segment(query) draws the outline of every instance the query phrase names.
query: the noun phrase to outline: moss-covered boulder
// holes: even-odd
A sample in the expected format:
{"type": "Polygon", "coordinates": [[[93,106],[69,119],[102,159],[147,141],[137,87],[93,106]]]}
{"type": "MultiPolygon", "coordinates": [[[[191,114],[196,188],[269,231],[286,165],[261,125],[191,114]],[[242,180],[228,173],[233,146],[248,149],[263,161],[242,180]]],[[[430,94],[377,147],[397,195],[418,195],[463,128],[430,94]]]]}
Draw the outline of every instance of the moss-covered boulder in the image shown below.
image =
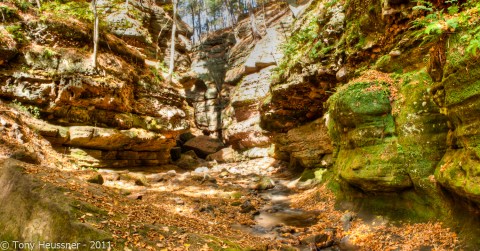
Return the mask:
{"type": "Polygon", "coordinates": [[[432,182],[428,181],[428,176],[432,174],[435,166],[442,156],[445,150],[446,128],[446,118],[439,113],[439,109],[435,106],[428,93],[431,82],[425,71],[398,76],[397,82],[386,74],[375,72],[368,72],[358,80],[354,80],[340,88],[328,101],[329,113],[329,132],[338,150],[335,167],[340,177],[348,183],[365,191],[378,192],[386,192],[399,191],[415,187],[433,186],[432,182]]]}

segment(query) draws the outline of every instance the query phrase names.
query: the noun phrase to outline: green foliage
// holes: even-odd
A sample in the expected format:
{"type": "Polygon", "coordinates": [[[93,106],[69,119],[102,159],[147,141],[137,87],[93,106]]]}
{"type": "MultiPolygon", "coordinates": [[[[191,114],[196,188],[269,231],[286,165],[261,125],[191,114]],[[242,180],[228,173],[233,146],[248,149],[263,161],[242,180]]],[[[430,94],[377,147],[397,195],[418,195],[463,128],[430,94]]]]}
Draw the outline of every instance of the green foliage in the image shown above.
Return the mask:
{"type": "Polygon", "coordinates": [[[315,17],[314,19],[310,20],[309,24],[304,28],[294,34],[290,37],[288,41],[284,46],[284,53],[286,57],[290,57],[298,52],[298,49],[306,44],[308,44],[314,42],[318,37],[319,28],[318,24],[318,21],[315,17]]]}
{"type": "Polygon", "coordinates": [[[467,55],[468,54],[473,56],[477,56],[477,52],[480,51],[480,26],[477,27],[469,32],[469,34],[462,36],[461,39],[463,43],[468,43],[468,45],[466,48],[467,55]]]}
{"type": "Polygon", "coordinates": [[[468,25],[468,21],[472,15],[464,13],[459,14],[460,8],[457,0],[451,0],[444,2],[452,5],[447,8],[447,14],[444,9],[438,9],[430,2],[423,0],[416,1],[418,5],[412,8],[415,11],[422,11],[427,13],[424,17],[416,19],[413,23],[414,28],[420,29],[415,34],[417,38],[423,37],[424,42],[432,42],[437,41],[447,34],[452,33],[465,26],[468,25]]]}
{"type": "Polygon", "coordinates": [[[8,20],[9,19],[11,19],[17,17],[18,14],[16,10],[8,7],[9,6],[0,6],[0,12],[2,16],[3,17],[8,20]]]}
{"type": "Polygon", "coordinates": [[[470,54],[470,55],[477,56],[477,53],[480,49],[480,34],[476,34],[478,35],[473,39],[470,42],[466,49],[466,52],[470,54]]]}
{"type": "Polygon", "coordinates": [[[450,6],[448,9],[448,14],[453,15],[458,13],[459,11],[460,10],[458,5],[452,5],[454,6],[450,6]]]}
{"type": "Polygon", "coordinates": [[[15,0],[14,3],[16,7],[20,9],[20,10],[24,12],[28,10],[28,9],[33,6],[32,5],[28,0],[15,0]]]}
{"type": "Polygon", "coordinates": [[[339,1],[337,0],[331,0],[325,4],[325,7],[328,8],[332,7],[334,5],[339,1]]]}
{"type": "Polygon", "coordinates": [[[288,38],[287,42],[283,44],[283,48],[284,56],[281,62],[275,71],[272,77],[274,79],[278,78],[283,75],[286,69],[297,62],[302,54],[302,48],[312,48],[308,55],[312,58],[316,58],[325,53],[325,50],[322,50],[323,43],[320,41],[318,41],[319,35],[319,28],[320,30],[318,19],[317,17],[312,17],[304,28],[296,32],[288,38]]]}
{"type": "Polygon", "coordinates": [[[433,4],[427,1],[418,1],[416,2],[420,4],[412,8],[414,9],[412,10],[419,11],[433,12],[434,10],[433,4]]]}
{"type": "MultiPolygon", "coordinates": [[[[162,83],[165,79],[163,77],[161,73],[168,73],[169,71],[169,69],[165,62],[159,62],[158,65],[158,67],[150,67],[150,69],[152,73],[154,76],[154,82],[158,84],[162,83]]],[[[175,72],[174,75],[175,77],[175,72]]]]}
{"type": "Polygon", "coordinates": [[[166,63],[162,61],[158,63],[158,67],[162,72],[167,73],[168,73],[169,69],[169,68],[166,64],[166,63]]]}
{"type": "Polygon", "coordinates": [[[45,59],[51,59],[57,55],[57,53],[49,48],[45,48],[43,52],[41,57],[45,59]]]}
{"type": "Polygon", "coordinates": [[[19,110],[24,112],[29,113],[34,117],[38,119],[39,117],[40,119],[40,110],[39,108],[35,106],[29,105],[28,106],[24,105],[20,102],[15,99],[15,100],[12,101],[13,106],[14,106],[19,110]]]}
{"type": "Polygon", "coordinates": [[[10,25],[5,27],[6,30],[12,35],[14,39],[17,43],[22,44],[26,42],[27,40],[22,31],[22,26],[18,24],[13,24],[15,25],[10,25]]]}
{"type": "Polygon", "coordinates": [[[80,1],[58,0],[49,2],[45,2],[42,6],[41,11],[47,11],[52,13],[58,18],[72,17],[83,21],[92,22],[94,18],[90,6],[89,2],[80,1]]]}
{"type": "Polygon", "coordinates": [[[327,46],[323,43],[320,41],[318,41],[309,52],[309,56],[311,59],[315,59],[324,57],[325,56],[335,48],[332,46],[327,46]]]}
{"type": "Polygon", "coordinates": [[[461,7],[464,8],[461,12],[455,15],[467,20],[464,22],[459,22],[459,25],[455,33],[452,33],[448,40],[447,47],[448,51],[447,56],[447,60],[448,64],[446,65],[444,74],[448,75],[455,72],[460,68],[470,68],[468,64],[473,64],[479,55],[480,47],[480,16],[477,14],[480,10],[480,3],[469,8],[464,5],[461,7]]]}

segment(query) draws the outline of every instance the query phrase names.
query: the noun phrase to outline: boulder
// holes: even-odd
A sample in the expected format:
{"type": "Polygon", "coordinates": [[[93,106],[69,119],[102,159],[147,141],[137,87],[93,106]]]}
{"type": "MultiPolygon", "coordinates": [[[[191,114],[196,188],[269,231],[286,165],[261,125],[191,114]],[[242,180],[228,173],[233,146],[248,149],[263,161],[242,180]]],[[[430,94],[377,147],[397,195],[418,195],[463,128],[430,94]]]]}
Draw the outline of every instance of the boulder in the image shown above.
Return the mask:
{"type": "Polygon", "coordinates": [[[170,154],[172,161],[178,161],[176,160],[180,159],[181,155],[181,148],[179,147],[174,147],[170,150],[170,154]]]}
{"type": "Polygon", "coordinates": [[[218,151],[223,147],[224,147],[223,143],[219,140],[208,136],[204,136],[202,135],[189,140],[184,144],[183,148],[189,150],[193,150],[199,157],[204,158],[205,158],[210,154],[216,153],[218,151]]]}
{"type": "Polygon", "coordinates": [[[242,156],[243,156],[250,159],[261,158],[270,156],[271,150],[271,148],[269,147],[254,147],[242,152],[242,156]]]}
{"type": "MultiPolygon", "coordinates": [[[[447,64],[446,75],[442,82],[435,85],[432,91],[435,101],[442,111],[448,116],[450,124],[447,139],[448,149],[436,168],[435,175],[435,179],[444,187],[458,195],[468,199],[480,205],[480,191],[479,187],[480,171],[480,119],[478,115],[480,111],[480,66],[476,63],[478,59],[473,57],[462,62],[447,64]],[[468,69],[464,65],[472,65],[468,69]]],[[[455,57],[458,52],[452,48],[450,52],[455,57]]]]}
{"type": "Polygon", "coordinates": [[[275,139],[276,146],[275,153],[276,157],[285,161],[289,161],[291,168],[298,168],[302,169],[307,168],[312,168],[329,167],[330,161],[323,160],[323,156],[329,155],[333,153],[333,145],[329,136],[327,128],[325,124],[325,119],[321,118],[307,124],[293,129],[284,134],[279,134],[275,139]]]}
{"type": "Polygon", "coordinates": [[[104,183],[104,179],[102,175],[100,174],[94,174],[92,175],[88,178],[87,179],[88,182],[101,185],[104,183]]]}
{"type": "Polygon", "coordinates": [[[254,189],[257,190],[261,191],[271,189],[275,187],[275,183],[271,178],[267,177],[261,177],[259,181],[255,184],[254,189]]]}
{"type": "Polygon", "coordinates": [[[219,163],[226,163],[235,162],[239,160],[240,160],[241,156],[230,146],[226,148],[224,148],[215,153],[208,155],[206,158],[207,161],[216,161],[219,163]]]}
{"type": "Polygon", "coordinates": [[[400,191],[417,186],[434,186],[426,178],[433,173],[434,168],[445,152],[446,133],[447,129],[446,118],[434,104],[432,98],[427,94],[431,84],[423,79],[430,79],[426,72],[420,72],[412,76],[410,80],[397,89],[386,82],[378,82],[380,75],[388,79],[387,74],[375,72],[369,77],[365,75],[363,81],[353,81],[341,87],[328,101],[329,115],[327,121],[328,130],[333,142],[339,148],[334,167],[344,181],[365,191],[374,192],[387,192],[400,191]],[[404,98],[401,102],[391,102],[400,96],[404,98]],[[420,78],[422,84],[417,84],[420,78]]]}
{"type": "Polygon", "coordinates": [[[183,169],[188,170],[193,170],[201,166],[206,166],[206,161],[203,160],[197,157],[193,151],[189,151],[188,153],[182,154],[178,160],[174,162],[174,164],[183,169]]]}
{"type": "MultiPolygon", "coordinates": [[[[83,213],[78,211],[78,202],[67,196],[64,191],[31,175],[24,172],[21,162],[10,159],[0,161],[0,185],[2,188],[2,193],[0,197],[0,226],[2,230],[0,233],[0,239],[7,240],[14,240],[22,242],[36,242],[41,241],[63,243],[83,242],[87,243],[93,239],[100,241],[103,240],[107,241],[110,237],[107,233],[95,228],[91,225],[78,221],[77,217],[83,213]]],[[[92,204],[88,208],[95,208],[92,204]]]]}

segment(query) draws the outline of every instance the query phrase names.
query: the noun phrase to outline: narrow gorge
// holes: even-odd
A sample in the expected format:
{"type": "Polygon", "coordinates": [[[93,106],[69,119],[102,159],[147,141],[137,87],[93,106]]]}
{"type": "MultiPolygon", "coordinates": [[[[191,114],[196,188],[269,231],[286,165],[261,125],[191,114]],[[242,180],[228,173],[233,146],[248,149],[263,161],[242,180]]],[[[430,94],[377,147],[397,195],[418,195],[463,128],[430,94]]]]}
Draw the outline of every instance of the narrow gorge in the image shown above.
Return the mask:
{"type": "Polygon", "coordinates": [[[51,249],[112,250],[479,250],[480,160],[479,122],[480,68],[480,5],[476,1],[340,0],[236,1],[102,0],[47,0],[43,1],[11,0],[0,2],[0,226],[0,250],[47,250],[51,249]],[[94,54],[95,13],[99,11],[98,56],[94,54]],[[169,74],[169,59],[174,59],[174,74],[169,74]],[[32,242],[36,247],[21,246],[32,242]]]}

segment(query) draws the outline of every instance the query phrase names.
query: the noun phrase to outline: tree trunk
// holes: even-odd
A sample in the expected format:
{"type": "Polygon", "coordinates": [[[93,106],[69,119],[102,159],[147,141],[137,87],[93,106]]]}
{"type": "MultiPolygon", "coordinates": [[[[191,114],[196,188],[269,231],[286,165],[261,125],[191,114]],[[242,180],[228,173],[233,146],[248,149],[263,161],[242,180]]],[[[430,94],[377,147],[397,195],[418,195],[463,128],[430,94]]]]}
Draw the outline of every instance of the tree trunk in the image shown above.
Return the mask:
{"type": "Polygon", "coordinates": [[[256,25],[256,20],[253,8],[253,0],[250,0],[250,1],[248,4],[249,13],[251,26],[252,35],[255,40],[258,40],[262,38],[262,37],[256,25]]]}
{"type": "Polygon", "coordinates": [[[265,34],[267,29],[266,18],[267,20],[265,6],[265,1],[262,2],[263,14],[263,23],[265,31],[265,34]]]}
{"type": "Polygon", "coordinates": [[[170,83],[172,82],[172,80],[174,69],[175,49],[175,42],[176,28],[176,24],[177,6],[178,0],[173,0],[173,13],[172,22],[173,20],[172,29],[171,43],[170,52],[170,58],[169,71],[168,75],[170,83]]]}
{"type": "Polygon", "coordinates": [[[192,44],[195,44],[195,19],[194,6],[192,5],[190,6],[191,10],[191,17],[193,32],[194,30],[192,37],[192,44]]]}
{"type": "Polygon", "coordinates": [[[199,6],[199,9],[197,13],[197,27],[198,25],[197,29],[198,30],[197,32],[198,40],[199,42],[201,38],[202,28],[201,17],[200,13],[201,11],[199,6]]]}
{"type": "Polygon", "coordinates": [[[94,17],[94,26],[93,43],[94,47],[93,52],[93,67],[96,69],[98,65],[97,60],[98,50],[99,30],[99,19],[97,9],[96,0],[92,0],[92,9],[94,17]]]}

